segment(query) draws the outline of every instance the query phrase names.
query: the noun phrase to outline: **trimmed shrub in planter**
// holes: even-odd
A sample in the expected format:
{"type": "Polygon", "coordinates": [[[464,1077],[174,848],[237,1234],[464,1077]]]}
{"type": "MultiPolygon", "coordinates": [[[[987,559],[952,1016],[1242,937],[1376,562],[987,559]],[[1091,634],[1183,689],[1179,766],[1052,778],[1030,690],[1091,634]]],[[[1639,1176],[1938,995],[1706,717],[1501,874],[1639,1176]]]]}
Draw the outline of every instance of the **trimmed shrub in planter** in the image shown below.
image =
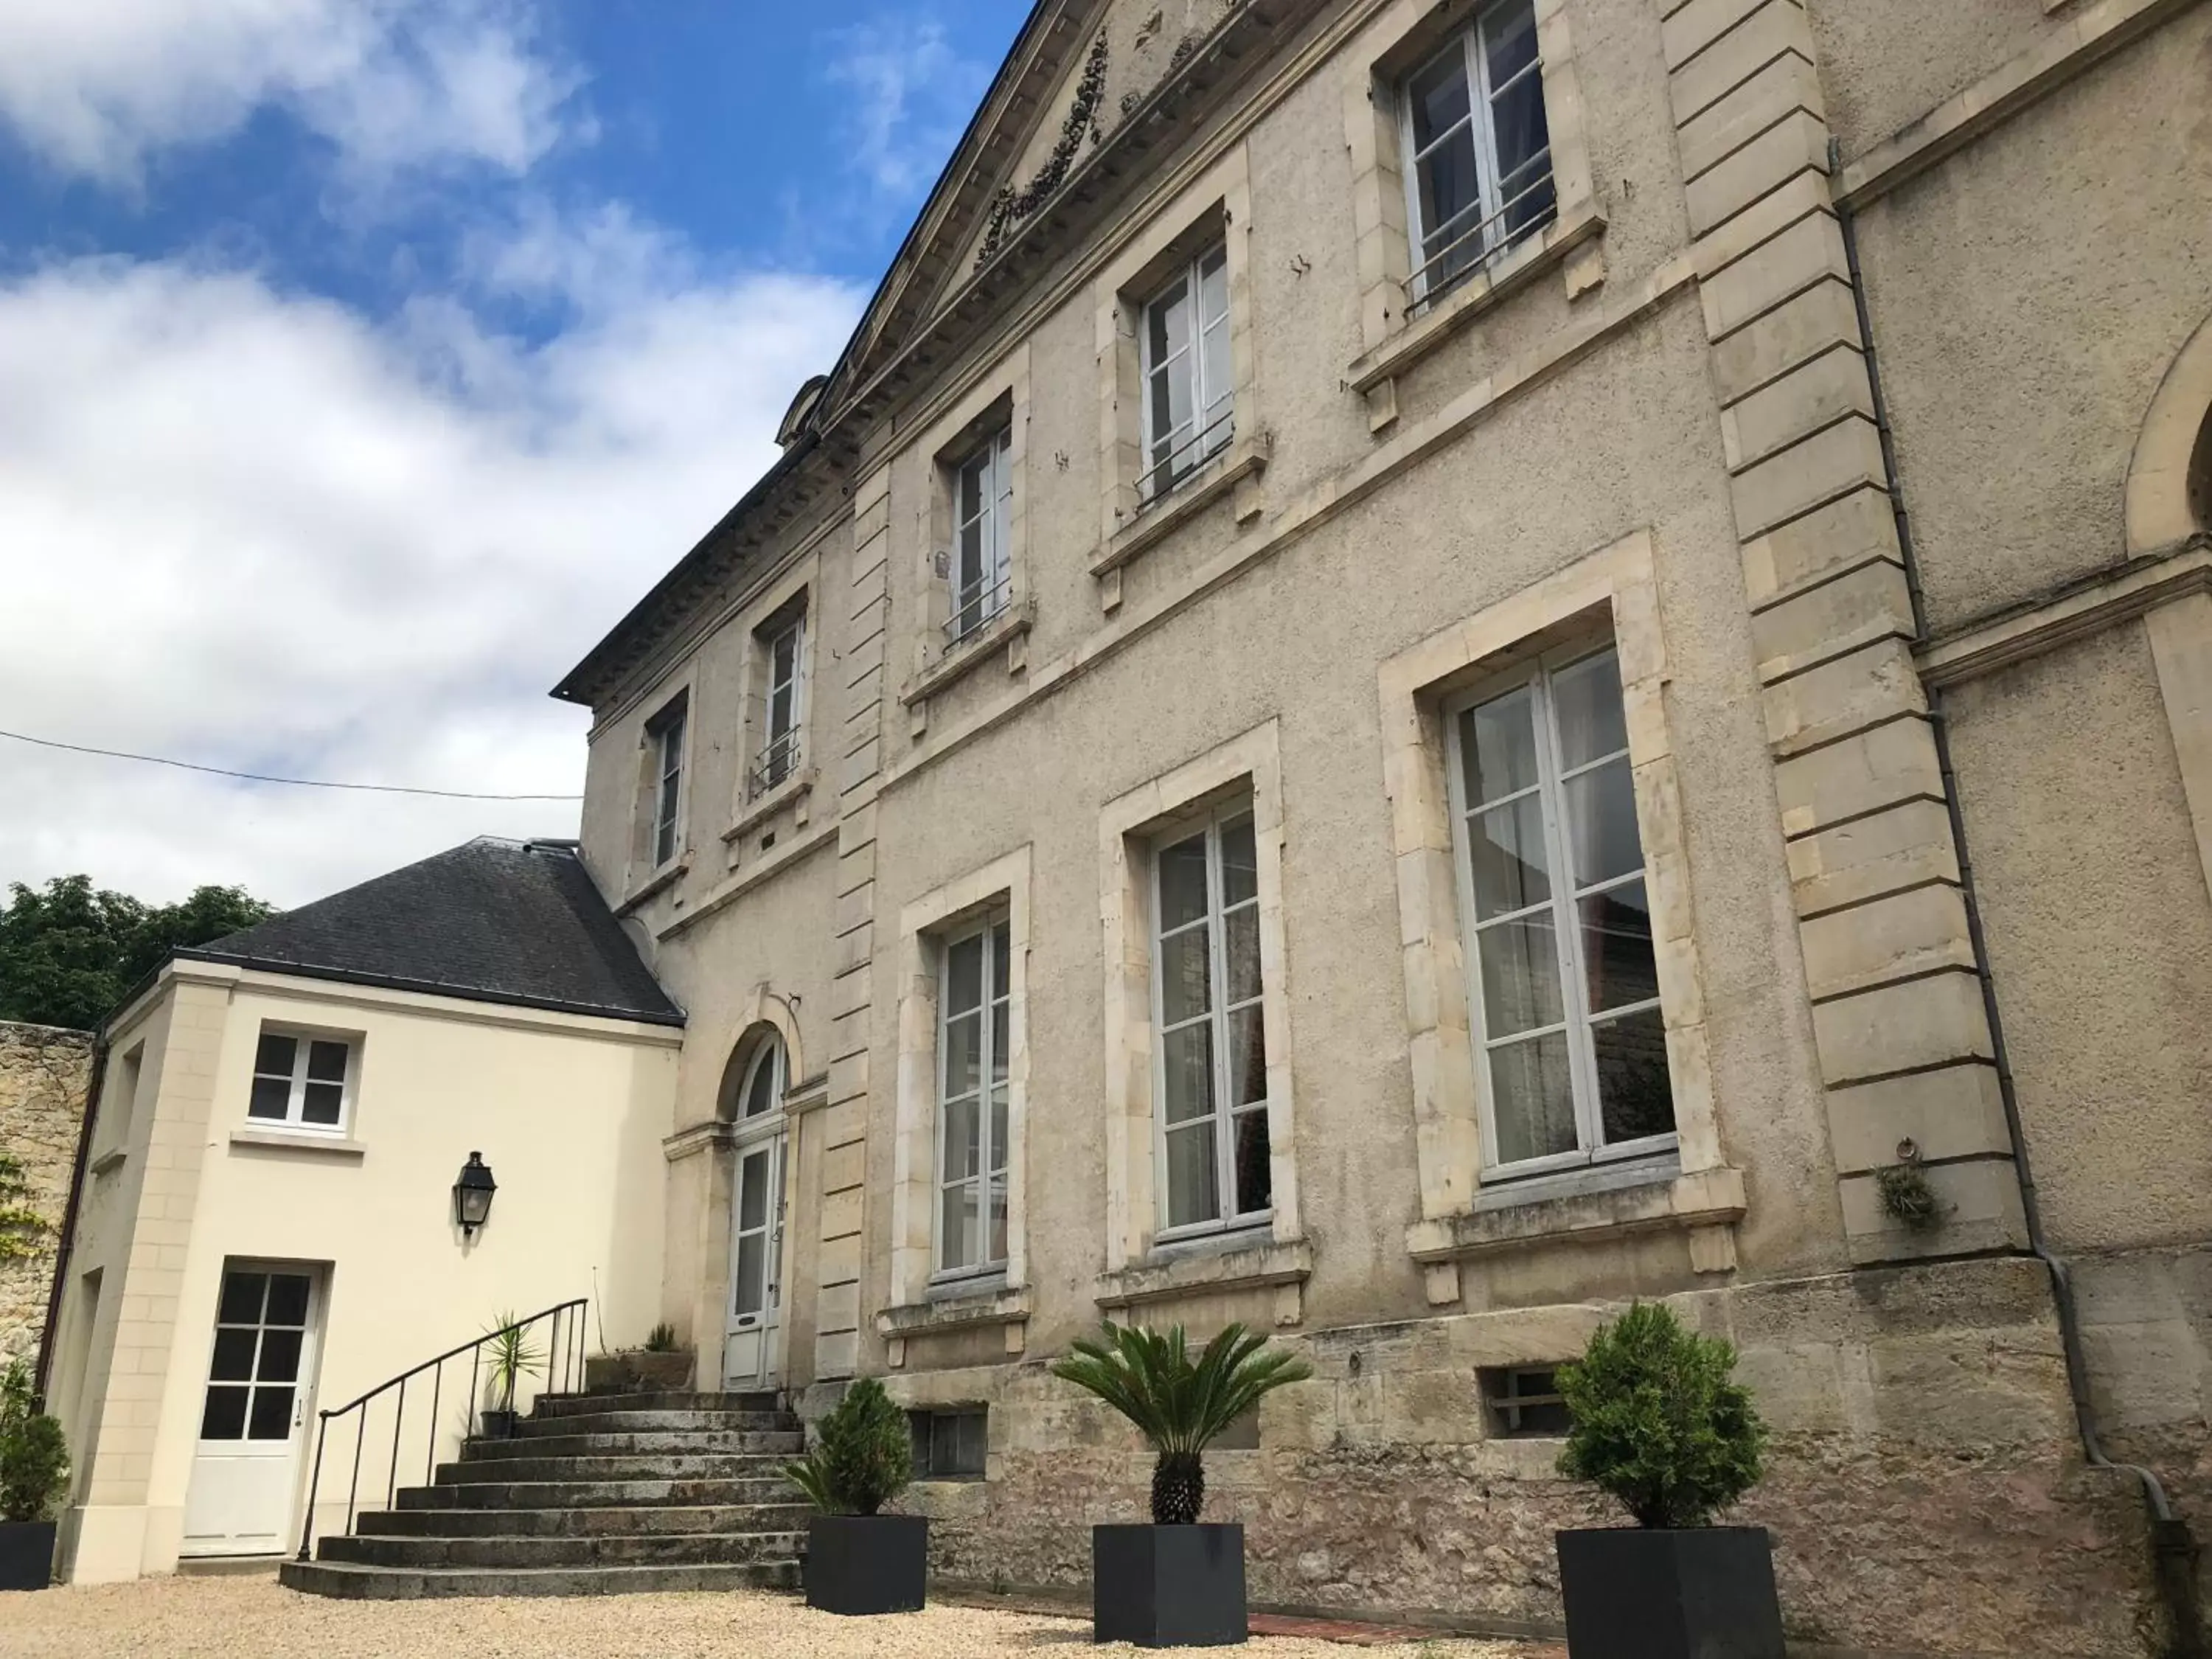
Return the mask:
{"type": "Polygon", "coordinates": [[[0,1590],[45,1589],[52,1581],[57,1528],[49,1516],[64,1486],[70,1460],[58,1419],[33,1410],[28,1368],[16,1360],[0,1380],[0,1590]]]}
{"type": "Polygon", "coordinates": [[[1581,1362],[1559,1368],[1559,1386],[1573,1420],[1557,1467],[1563,1474],[1591,1482],[1620,1501],[1638,1528],[1563,1530],[1555,1534],[1572,1659],[1784,1659],[1784,1647],[1768,1534],[1763,1528],[1714,1527],[1711,1522],[1759,1480],[1765,1431],[1747,1390],[1732,1377],[1736,1354],[1729,1343],[1690,1333],[1664,1304],[1638,1304],[1595,1334],[1581,1362]]]}
{"type": "Polygon", "coordinates": [[[1094,1638],[1148,1647],[1211,1646],[1243,1643],[1249,1626],[1242,1526],[1197,1524],[1205,1492],[1203,1453],[1206,1445],[1275,1389],[1310,1377],[1310,1366],[1237,1323],[1225,1328],[1193,1362],[1180,1324],[1162,1334],[1107,1322],[1101,1341],[1077,1341],[1073,1354],[1053,1365],[1054,1375],[1084,1388],[1128,1418],[1152,1444],[1157,1455],[1151,1498],[1153,1525],[1094,1526],[1094,1638]]]}
{"type": "Polygon", "coordinates": [[[860,1615],[918,1610],[925,1604],[927,1557],[927,1517],[879,1515],[880,1506],[904,1489],[911,1479],[911,1432],[905,1415],[872,1377],[855,1382],[817,1426],[817,1443],[806,1457],[786,1467],[785,1476],[814,1504],[804,1577],[808,1606],[836,1613],[860,1615]]]}

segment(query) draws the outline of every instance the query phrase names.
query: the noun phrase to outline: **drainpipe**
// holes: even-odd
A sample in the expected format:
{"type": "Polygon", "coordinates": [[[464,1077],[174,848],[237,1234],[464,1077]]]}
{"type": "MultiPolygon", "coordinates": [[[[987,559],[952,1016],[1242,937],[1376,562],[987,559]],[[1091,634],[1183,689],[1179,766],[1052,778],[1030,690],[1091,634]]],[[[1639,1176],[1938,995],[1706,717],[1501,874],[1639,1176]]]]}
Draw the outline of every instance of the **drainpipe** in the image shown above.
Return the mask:
{"type": "Polygon", "coordinates": [[[58,1240],[55,1266],[33,1373],[34,1405],[44,1411],[49,1374],[92,1143],[94,1128],[110,1048],[104,1029],[95,1036],[79,1136],[73,1162],[71,1178],[58,1240]]]}
{"type": "MultiPolygon", "coordinates": [[[[2071,1269],[2047,1241],[1993,979],[1952,756],[1944,690],[1928,689],[1931,727],[2002,1108],[2020,1186],[2029,1247],[2050,1276],[2071,1400],[2085,1461],[2093,1468],[2128,1474],[2138,1482],[2151,1519],[2154,1580],[2172,1628],[2164,1659],[2204,1659],[2196,1570],[2197,1551],[2187,1522],[2175,1514],[2161,1482],[2148,1468],[2113,1461],[2103,1449],[2093,1399],[2071,1269]]],[[[1911,599],[1917,641],[1929,636],[1923,592],[1886,404],[1860,260],[1854,208],[1839,200],[1836,206],[1864,355],[1883,465],[1911,599]]],[[[1830,138],[1831,175],[1839,170],[1840,144],[1830,138]]]]}

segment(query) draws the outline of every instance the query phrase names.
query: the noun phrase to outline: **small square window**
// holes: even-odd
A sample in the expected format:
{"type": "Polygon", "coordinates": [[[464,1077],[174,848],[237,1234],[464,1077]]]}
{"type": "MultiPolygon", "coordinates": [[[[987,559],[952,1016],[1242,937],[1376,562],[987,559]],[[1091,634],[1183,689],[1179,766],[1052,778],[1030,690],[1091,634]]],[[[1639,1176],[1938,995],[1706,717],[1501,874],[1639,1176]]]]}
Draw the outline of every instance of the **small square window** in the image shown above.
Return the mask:
{"type": "Polygon", "coordinates": [[[254,1072],[246,1107],[248,1119],[258,1122],[331,1133],[342,1132],[347,1117],[353,1072],[353,1045],[343,1038],[263,1029],[257,1044],[254,1072]]]}
{"type": "Polygon", "coordinates": [[[1571,1413],[1558,1390],[1556,1365],[1503,1367],[1482,1371],[1481,1386],[1492,1436],[1499,1437],[1563,1437],[1571,1426],[1571,1413]]]}
{"type": "Polygon", "coordinates": [[[974,1480],[984,1477],[988,1440],[988,1411],[981,1407],[938,1410],[918,1410],[909,1413],[915,1479],[921,1480],[974,1480]]]}

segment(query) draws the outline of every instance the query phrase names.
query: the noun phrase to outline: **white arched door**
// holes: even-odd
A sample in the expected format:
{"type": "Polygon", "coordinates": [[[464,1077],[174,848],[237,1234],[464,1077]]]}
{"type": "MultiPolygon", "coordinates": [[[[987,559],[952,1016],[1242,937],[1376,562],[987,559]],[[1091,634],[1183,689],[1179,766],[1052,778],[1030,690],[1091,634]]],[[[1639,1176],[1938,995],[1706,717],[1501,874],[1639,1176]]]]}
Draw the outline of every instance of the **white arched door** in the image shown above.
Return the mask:
{"type": "Polygon", "coordinates": [[[784,1103],[787,1062],[781,1041],[771,1036],[762,1043],[748,1064],[736,1101],[729,1265],[722,1362],[722,1388],[729,1392],[769,1389],[781,1386],[783,1368],[782,1291],[788,1145],[784,1103]]]}

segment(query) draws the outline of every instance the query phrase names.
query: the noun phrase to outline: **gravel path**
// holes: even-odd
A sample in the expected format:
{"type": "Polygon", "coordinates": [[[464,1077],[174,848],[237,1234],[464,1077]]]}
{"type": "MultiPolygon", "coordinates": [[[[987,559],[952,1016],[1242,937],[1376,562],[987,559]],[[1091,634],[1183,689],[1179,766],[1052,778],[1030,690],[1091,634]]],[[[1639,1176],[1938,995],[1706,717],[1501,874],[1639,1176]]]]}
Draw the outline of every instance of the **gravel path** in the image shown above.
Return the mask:
{"type": "MultiPolygon", "coordinates": [[[[59,1588],[35,1594],[0,1594],[0,1659],[109,1659],[129,1654],[167,1659],[988,1659],[988,1656],[1136,1656],[1139,1649],[1092,1646],[1088,1620],[963,1607],[934,1607],[922,1613],[852,1620],[814,1613],[787,1597],[744,1592],[578,1598],[347,1602],[301,1595],[259,1577],[156,1578],[124,1585],[59,1588]]],[[[1244,1651],[1272,1659],[1515,1659],[1529,1650],[1508,1644],[1440,1638],[1415,1644],[1354,1648],[1304,1639],[1267,1638],[1244,1651]]]]}

